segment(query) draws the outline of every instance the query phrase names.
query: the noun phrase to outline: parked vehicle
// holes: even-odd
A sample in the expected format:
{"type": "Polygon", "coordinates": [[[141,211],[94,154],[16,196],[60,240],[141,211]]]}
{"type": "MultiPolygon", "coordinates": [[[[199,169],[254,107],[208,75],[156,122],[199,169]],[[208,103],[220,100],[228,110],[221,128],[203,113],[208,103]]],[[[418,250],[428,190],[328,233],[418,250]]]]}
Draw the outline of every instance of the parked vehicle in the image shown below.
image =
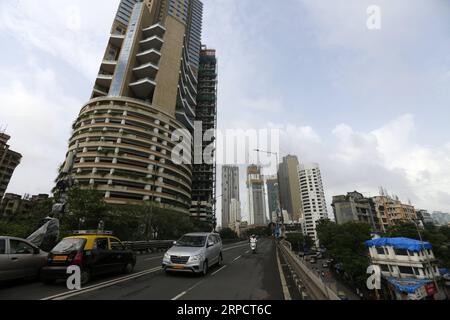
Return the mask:
{"type": "Polygon", "coordinates": [[[208,269],[215,264],[222,265],[223,261],[222,248],[222,241],[220,235],[216,233],[190,233],[185,235],[175,242],[173,247],[168,250],[164,256],[162,266],[166,273],[173,271],[200,273],[205,276],[208,272],[208,269]]]}
{"type": "Polygon", "coordinates": [[[310,261],[310,263],[314,264],[318,261],[314,258],[312,258],[308,261],[310,261]]]}
{"type": "Polygon", "coordinates": [[[24,239],[12,237],[0,237],[0,282],[17,279],[26,278],[38,278],[42,267],[45,265],[48,253],[41,250],[30,242],[24,239]]]}
{"type": "Polygon", "coordinates": [[[322,267],[325,268],[329,268],[329,264],[325,262],[325,263],[322,264],[322,267]]]}
{"type": "Polygon", "coordinates": [[[132,251],[126,248],[118,238],[112,236],[112,232],[82,231],[77,231],[74,236],[65,238],[58,243],[51,251],[48,256],[47,264],[42,268],[41,275],[43,281],[47,283],[51,283],[58,279],[66,279],[68,275],[66,273],[68,265],[78,265],[81,269],[81,283],[86,284],[90,280],[92,276],[106,273],[115,272],[131,273],[136,263],[136,254],[132,251]]]}

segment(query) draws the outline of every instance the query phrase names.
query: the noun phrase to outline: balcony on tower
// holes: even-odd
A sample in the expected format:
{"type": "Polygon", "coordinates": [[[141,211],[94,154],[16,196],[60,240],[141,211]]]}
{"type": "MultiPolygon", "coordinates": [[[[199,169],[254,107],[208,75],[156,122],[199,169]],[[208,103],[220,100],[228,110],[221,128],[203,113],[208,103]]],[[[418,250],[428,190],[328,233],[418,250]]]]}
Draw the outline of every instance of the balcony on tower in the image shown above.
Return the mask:
{"type": "Polygon", "coordinates": [[[109,88],[111,84],[113,76],[113,74],[110,74],[106,72],[100,71],[100,72],[97,77],[96,81],[96,85],[101,86],[99,87],[109,88]]]}
{"type": "Polygon", "coordinates": [[[181,122],[187,129],[194,130],[194,124],[192,120],[187,116],[185,111],[183,110],[177,110],[176,112],[176,116],[177,120],[181,122]]]}
{"type": "Polygon", "coordinates": [[[137,54],[136,56],[139,63],[144,64],[151,63],[155,65],[158,65],[161,54],[158,50],[154,49],[151,49],[144,51],[137,54]]]}
{"type": "Polygon", "coordinates": [[[103,60],[101,64],[101,70],[108,73],[113,74],[117,65],[117,61],[113,60],[103,60]]]}
{"type": "Polygon", "coordinates": [[[156,49],[156,50],[160,51],[163,45],[164,41],[162,38],[156,35],[143,39],[145,40],[140,41],[141,48],[144,50],[156,49]]]}
{"type": "Polygon", "coordinates": [[[112,34],[110,35],[109,44],[117,48],[121,48],[125,38],[125,35],[119,34],[112,34]]]}
{"type": "Polygon", "coordinates": [[[190,105],[183,97],[182,90],[179,85],[178,90],[179,90],[177,98],[177,105],[179,109],[184,109],[184,110],[189,116],[194,117],[195,117],[195,113],[193,108],[190,105]]]}
{"type": "Polygon", "coordinates": [[[145,99],[153,95],[153,94],[156,84],[154,80],[149,78],[143,78],[131,83],[129,85],[132,90],[138,98],[145,99]]]}
{"type": "Polygon", "coordinates": [[[157,73],[159,69],[159,67],[151,62],[140,65],[140,66],[133,68],[133,71],[136,77],[140,79],[148,77],[148,78],[155,79],[157,73]]]}
{"type": "Polygon", "coordinates": [[[143,32],[144,38],[148,38],[154,36],[158,36],[159,38],[163,38],[164,35],[166,30],[165,27],[158,23],[143,29],[143,32]]]}

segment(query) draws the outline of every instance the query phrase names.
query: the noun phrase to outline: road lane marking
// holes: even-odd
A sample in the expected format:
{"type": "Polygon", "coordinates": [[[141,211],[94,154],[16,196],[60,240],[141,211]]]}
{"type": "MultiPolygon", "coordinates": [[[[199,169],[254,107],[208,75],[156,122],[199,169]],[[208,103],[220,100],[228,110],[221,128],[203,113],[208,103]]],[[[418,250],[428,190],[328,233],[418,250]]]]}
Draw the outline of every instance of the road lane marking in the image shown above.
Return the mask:
{"type": "Polygon", "coordinates": [[[211,274],[211,276],[213,276],[228,266],[226,265],[225,265],[218,270],[211,274]]]}
{"type": "Polygon", "coordinates": [[[239,256],[237,257],[232,261],[234,262],[240,259],[242,256],[239,256]]]}
{"type": "Polygon", "coordinates": [[[285,300],[292,300],[291,296],[288,289],[286,279],[285,279],[281,264],[278,251],[278,248],[276,248],[276,253],[278,268],[279,270],[282,287],[285,300]]]}
{"type": "Polygon", "coordinates": [[[172,299],[170,300],[174,301],[177,300],[183,296],[188,292],[185,291],[181,293],[172,299]]]}
{"type": "Polygon", "coordinates": [[[227,251],[237,248],[243,247],[249,245],[247,244],[248,243],[244,244],[228,248],[223,249],[223,251],[227,251]]]}
{"type": "Polygon", "coordinates": [[[144,261],[148,261],[157,259],[161,259],[164,257],[162,256],[158,257],[155,257],[144,259],[144,261]]]}
{"type": "Polygon", "coordinates": [[[157,267],[151,269],[142,271],[131,275],[103,282],[98,284],[83,288],[80,290],[63,292],[63,293],[48,297],[41,299],[42,300],[62,300],[89,292],[104,288],[130,280],[150,274],[161,270],[161,267],[157,267]]]}
{"type": "Polygon", "coordinates": [[[206,279],[202,280],[198,282],[188,289],[178,295],[172,299],[170,300],[177,300],[181,297],[185,295],[192,290],[198,286],[206,281],[206,279]]]}
{"type": "Polygon", "coordinates": [[[248,254],[250,251],[251,250],[248,250],[244,253],[248,254]]]}

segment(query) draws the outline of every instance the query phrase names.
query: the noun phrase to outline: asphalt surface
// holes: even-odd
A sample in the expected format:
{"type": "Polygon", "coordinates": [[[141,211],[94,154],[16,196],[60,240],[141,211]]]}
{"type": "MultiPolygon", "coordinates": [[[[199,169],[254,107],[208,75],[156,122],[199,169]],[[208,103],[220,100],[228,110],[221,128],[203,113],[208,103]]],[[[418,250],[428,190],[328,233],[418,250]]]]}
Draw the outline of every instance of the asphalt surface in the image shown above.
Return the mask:
{"type": "Polygon", "coordinates": [[[163,254],[139,256],[133,275],[113,275],[95,279],[79,291],[68,291],[64,282],[48,285],[38,282],[17,281],[0,287],[0,300],[32,300],[49,299],[64,300],[68,299],[81,300],[284,300],[283,289],[276,254],[276,245],[274,241],[269,239],[261,239],[258,244],[258,250],[257,254],[252,254],[248,243],[240,243],[224,246],[223,252],[224,262],[222,268],[212,267],[206,277],[185,273],[179,273],[168,275],[161,269],[161,265],[163,254]]]}

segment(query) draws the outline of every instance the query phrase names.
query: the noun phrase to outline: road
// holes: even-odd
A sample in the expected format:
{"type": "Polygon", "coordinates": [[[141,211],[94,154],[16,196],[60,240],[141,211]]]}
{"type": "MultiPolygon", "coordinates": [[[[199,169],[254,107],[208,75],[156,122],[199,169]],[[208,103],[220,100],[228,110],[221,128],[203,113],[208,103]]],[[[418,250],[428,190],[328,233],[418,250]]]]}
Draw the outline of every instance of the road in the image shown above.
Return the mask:
{"type": "Polygon", "coordinates": [[[252,254],[247,243],[240,243],[224,246],[223,254],[224,258],[224,264],[221,268],[213,267],[206,277],[184,273],[167,275],[161,269],[162,254],[154,255],[139,255],[134,273],[130,275],[119,275],[100,278],[90,283],[79,291],[68,291],[64,282],[48,285],[38,282],[22,282],[9,284],[0,288],[0,300],[38,300],[43,299],[72,300],[281,300],[285,299],[276,252],[276,245],[273,240],[263,239],[258,243],[258,254],[252,254]]]}
{"type": "Polygon", "coordinates": [[[309,257],[303,261],[308,268],[313,271],[326,283],[336,292],[340,292],[344,293],[348,300],[361,300],[353,291],[336,279],[334,277],[331,271],[330,272],[330,267],[323,267],[323,263],[327,262],[328,259],[325,258],[321,259],[316,259],[316,263],[313,264],[309,262],[309,257]]]}

